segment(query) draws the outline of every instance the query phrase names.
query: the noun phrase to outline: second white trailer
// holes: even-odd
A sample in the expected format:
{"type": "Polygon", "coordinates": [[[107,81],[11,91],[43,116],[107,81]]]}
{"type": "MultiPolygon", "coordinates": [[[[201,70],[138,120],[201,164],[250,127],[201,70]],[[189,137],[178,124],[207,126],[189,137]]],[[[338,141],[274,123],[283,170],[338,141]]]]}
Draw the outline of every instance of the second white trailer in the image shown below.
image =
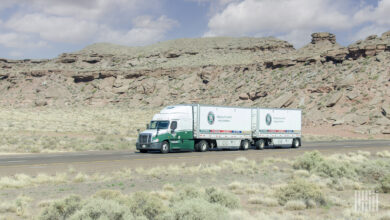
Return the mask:
{"type": "Polygon", "coordinates": [[[164,153],[172,151],[206,151],[209,149],[227,149],[238,148],[242,150],[247,150],[251,145],[255,145],[257,149],[262,149],[268,146],[281,146],[285,145],[297,148],[301,145],[301,110],[297,109],[279,109],[214,106],[206,105],[193,104],[189,105],[178,105],[168,106],[155,115],[148,126],[148,130],[140,133],[136,146],[142,152],[146,152],[149,150],[159,150],[164,153]]]}

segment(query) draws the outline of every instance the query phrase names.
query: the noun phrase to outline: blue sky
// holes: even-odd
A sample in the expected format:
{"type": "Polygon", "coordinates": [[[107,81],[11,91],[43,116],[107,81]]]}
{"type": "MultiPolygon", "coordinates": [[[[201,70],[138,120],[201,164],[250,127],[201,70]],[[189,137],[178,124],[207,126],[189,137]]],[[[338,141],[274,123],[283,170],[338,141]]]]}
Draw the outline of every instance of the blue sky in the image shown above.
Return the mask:
{"type": "Polygon", "coordinates": [[[0,0],[0,57],[16,59],[29,58],[53,58],[64,52],[70,52],[79,50],[88,45],[97,42],[105,42],[133,46],[140,46],[171,39],[222,36],[249,36],[258,37],[273,36],[288,41],[298,48],[310,42],[310,33],[324,31],[335,33],[340,44],[346,45],[372,34],[380,34],[390,29],[390,0],[235,0],[0,0]]]}

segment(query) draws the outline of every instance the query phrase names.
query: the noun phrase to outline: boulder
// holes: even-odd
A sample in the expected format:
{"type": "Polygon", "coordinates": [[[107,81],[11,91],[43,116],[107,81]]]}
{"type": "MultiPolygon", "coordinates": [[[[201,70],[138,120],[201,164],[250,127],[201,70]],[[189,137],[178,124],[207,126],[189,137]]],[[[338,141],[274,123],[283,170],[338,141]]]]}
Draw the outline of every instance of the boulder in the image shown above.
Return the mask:
{"type": "Polygon", "coordinates": [[[365,51],[365,56],[375,56],[376,54],[376,45],[367,45],[364,47],[365,51]]]}
{"type": "Polygon", "coordinates": [[[48,104],[46,100],[35,100],[34,104],[36,104],[34,105],[38,107],[42,106],[46,106],[48,104]]]}
{"type": "Polygon", "coordinates": [[[181,56],[180,52],[176,51],[169,51],[165,53],[165,57],[168,58],[177,58],[181,56]]]}
{"type": "Polygon", "coordinates": [[[369,117],[367,116],[355,115],[355,116],[352,121],[359,125],[363,125],[368,123],[369,119],[369,117]]]}
{"type": "Polygon", "coordinates": [[[249,95],[249,99],[251,99],[253,101],[259,98],[265,97],[269,94],[265,91],[253,91],[255,92],[251,92],[247,95],[249,95]]]}
{"type": "Polygon", "coordinates": [[[314,33],[310,36],[312,36],[312,40],[311,42],[312,44],[316,44],[324,42],[329,42],[333,44],[337,43],[336,42],[336,36],[333,34],[326,32],[321,32],[317,33],[314,33]]]}
{"type": "Polygon", "coordinates": [[[95,64],[101,61],[101,58],[97,57],[91,57],[87,58],[82,60],[82,61],[90,64],[95,64]]]}
{"type": "Polygon", "coordinates": [[[338,83],[337,88],[348,88],[348,89],[352,88],[355,84],[355,76],[352,74],[350,74],[348,75],[338,83]]]}
{"type": "Polygon", "coordinates": [[[360,48],[361,47],[355,46],[349,46],[348,49],[348,56],[352,58],[353,59],[358,59],[359,57],[363,57],[365,54],[365,50],[360,48]]]}
{"type": "Polygon", "coordinates": [[[346,48],[340,48],[338,49],[330,50],[328,51],[323,55],[328,62],[331,61],[335,63],[339,63],[343,62],[346,58],[348,54],[348,49],[346,48]]]}
{"type": "Polygon", "coordinates": [[[360,94],[356,91],[352,91],[352,92],[347,93],[346,97],[350,100],[352,100],[356,99],[359,95],[360,94]]]}
{"type": "Polygon", "coordinates": [[[343,95],[343,92],[341,91],[339,91],[337,92],[331,96],[331,98],[327,101],[326,106],[327,107],[332,107],[336,105],[339,100],[340,100],[343,95]]]}
{"type": "Polygon", "coordinates": [[[293,102],[295,98],[295,95],[293,93],[289,92],[286,93],[282,95],[278,98],[273,101],[270,104],[269,103],[270,107],[274,107],[279,108],[286,107],[290,106],[293,102]]]}
{"type": "Polygon", "coordinates": [[[266,68],[270,68],[274,69],[278,68],[294,66],[296,63],[296,61],[289,59],[281,59],[283,60],[279,60],[267,61],[264,63],[266,67],[266,68]]]}
{"type": "Polygon", "coordinates": [[[390,38],[390,31],[386,31],[388,32],[384,32],[381,36],[382,39],[385,39],[390,38]]]}
{"type": "Polygon", "coordinates": [[[389,135],[390,133],[390,128],[385,128],[380,132],[383,134],[389,135]]]}
{"type": "Polygon", "coordinates": [[[342,119],[338,120],[337,120],[331,124],[333,125],[331,126],[335,126],[344,124],[344,120],[342,119]]]}
{"type": "Polygon", "coordinates": [[[112,91],[117,94],[122,94],[126,93],[129,89],[129,86],[124,86],[120,87],[117,87],[113,88],[113,90],[112,91]]]}
{"type": "Polygon", "coordinates": [[[381,108],[381,112],[383,116],[388,117],[386,118],[390,119],[390,105],[383,105],[381,108]]]}
{"type": "Polygon", "coordinates": [[[0,80],[2,80],[8,78],[9,74],[8,73],[0,72],[0,80]]]}
{"type": "Polygon", "coordinates": [[[314,88],[309,88],[307,91],[311,93],[328,93],[334,90],[331,87],[327,86],[320,86],[322,87],[314,88]]]}
{"type": "Polygon", "coordinates": [[[242,100],[248,100],[249,98],[248,93],[242,93],[239,95],[239,99],[242,100]]]}

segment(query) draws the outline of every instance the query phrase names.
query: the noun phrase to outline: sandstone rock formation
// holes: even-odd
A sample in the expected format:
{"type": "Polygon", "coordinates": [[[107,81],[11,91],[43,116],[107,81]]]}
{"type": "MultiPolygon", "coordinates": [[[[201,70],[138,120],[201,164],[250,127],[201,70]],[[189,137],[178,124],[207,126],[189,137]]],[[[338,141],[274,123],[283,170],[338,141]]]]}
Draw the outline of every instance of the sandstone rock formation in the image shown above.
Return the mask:
{"type": "Polygon", "coordinates": [[[86,105],[103,106],[110,105],[135,107],[140,106],[155,107],[179,103],[196,103],[228,105],[301,108],[304,112],[304,125],[339,125],[359,126],[359,132],[379,133],[388,129],[390,121],[390,67],[390,31],[379,36],[372,36],[346,47],[337,44],[335,35],[328,33],[314,33],[309,44],[297,50],[288,42],[272,38],[223,38],[182,39],[164,42],[144,47],[129,47],[107,44],[94,44],[78,52],[63,54],[52,60],[18,60],[0,59],[0,106],[35,106],[39,107],[52,106],[86,105]]]}

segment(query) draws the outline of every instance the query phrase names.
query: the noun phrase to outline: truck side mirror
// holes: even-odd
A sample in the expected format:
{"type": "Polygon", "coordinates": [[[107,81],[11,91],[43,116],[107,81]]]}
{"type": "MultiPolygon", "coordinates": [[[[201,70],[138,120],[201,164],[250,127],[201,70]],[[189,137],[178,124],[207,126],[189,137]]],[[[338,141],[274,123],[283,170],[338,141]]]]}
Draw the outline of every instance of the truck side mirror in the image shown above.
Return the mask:
{"type": "Polygon", "coordinates": [[[137,132],[140,133],[140,129],[138,127],[137,132]]]}
{"type": "Polygon", "coordinates": [[[175,121],[172,122],[170,127],[172,132],[175,130],[176,130],[177,126],[177,122],[175,121]]]}
{"type": "Polygon", "coordinates": [[[146,123],[146,128],[149,129],[150,128],[148,123],[147,125],[146,123]]]}

